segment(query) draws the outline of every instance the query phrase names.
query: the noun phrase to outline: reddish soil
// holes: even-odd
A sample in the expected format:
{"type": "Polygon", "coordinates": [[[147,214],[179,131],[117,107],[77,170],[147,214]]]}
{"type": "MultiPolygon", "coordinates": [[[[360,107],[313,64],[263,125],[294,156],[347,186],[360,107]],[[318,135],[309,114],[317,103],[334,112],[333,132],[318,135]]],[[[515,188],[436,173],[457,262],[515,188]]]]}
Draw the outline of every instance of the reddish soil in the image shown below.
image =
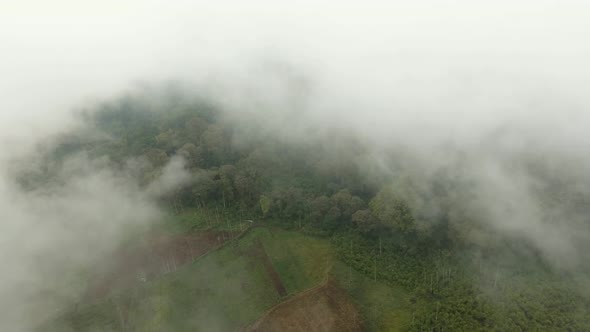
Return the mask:
{"type": "Polygon", "coordinates": [[[136,283],[153,279],[165,274],[176,270],[180,267],[191,262],[210,251],[218,247],[236,235],[229,232],[201,232],[184,235],[159,235],[146,238],[144,244],[133,249],[125,248],[115,253],[112,257],[110,267],[106,268],[106,272],[86,294],[89,299],[99,298],[107,295],[114,289],[132,286],[136,283]]]}
{"type": "Polygon", "coordinates": [[[337,332],[346,331],[363,331],[360,315],[347,294],[333,280],[329,280],[321,286],[304,292],[276,306],[270,310],[256,322],[243,330],[248,332],[261,331],[333,331],[337,332]]]}

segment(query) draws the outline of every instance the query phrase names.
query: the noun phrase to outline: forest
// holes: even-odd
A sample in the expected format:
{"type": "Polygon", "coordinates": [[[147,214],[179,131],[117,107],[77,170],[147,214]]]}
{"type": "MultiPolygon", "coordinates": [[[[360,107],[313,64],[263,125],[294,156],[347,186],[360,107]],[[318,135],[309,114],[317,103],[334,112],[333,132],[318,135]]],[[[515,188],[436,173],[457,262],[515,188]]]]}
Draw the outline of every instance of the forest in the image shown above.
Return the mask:
{"type": "MultiPolygon", "coordinates": [[[[312,130],[304,136],[281,135],[263,119],[238,114],[211,100],[173,89],[152,98],[153,91],[128,94],[78,113],[84,125],[40,146],[38,156],[40,167],[24,169],[19,176],[19,184],[29,191],[63,182],[61,170],[68,160],[82,154],[90,160],[100,161],[116,172],[130,176],[140,188],[147,188],[174,159],[191,175],[169,191],[157,197],[158,205],[170,215],[180,215],[187,211],[223,212],[239,220],[250,220],[329,241],[339,260],[371,279],[402,286],[418,309],[406,331],[590,331],[590,296],[588,292],[590,265],[583,261],[560,267],[538,247],[514,233],[504,232],[483,220],[477,204],[486,198],[480,196],[476,184],[463,174],[463,156],[451,148],[446,152],[454,162],[426,173],[403,148],[380,149],[377,153],[369,141],[345,128],[312,130]]],[[[515,162],[540,181],[535,195],[548,210],[568,211],[567,215],[580,216],[589,210],[590,197],[569,190],[568,174],[555,174],[534,155],[518,157],[515,162]]],[[[558,219],[554,223],[588,223],[572,216],[572,220],[558,219]]]]}

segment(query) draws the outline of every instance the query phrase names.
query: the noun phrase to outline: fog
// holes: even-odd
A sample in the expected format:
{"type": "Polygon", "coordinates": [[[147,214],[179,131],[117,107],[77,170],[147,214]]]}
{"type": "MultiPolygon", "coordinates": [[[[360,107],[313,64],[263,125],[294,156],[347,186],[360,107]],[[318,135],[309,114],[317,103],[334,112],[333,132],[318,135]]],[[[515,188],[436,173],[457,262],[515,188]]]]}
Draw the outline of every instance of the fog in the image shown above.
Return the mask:
{"type": "MultiPolygon", "coordinates": [[[[328,128],[345,129],[367,140],[374,149],[372,162],[388,169],[381,151],[402,150],[411,155],[411,167],[427,182],[437,169],[453,167],[461,154],[462,176],[475,180],[479,195],[472,207],[491,228],[529,241],[551,262],[562,267],[579,265],[590,236],[587,222],[565,227],[555,220],[583,218],[558,209],[547,210],[535,195],[539,179],[517,161],[522,154],[535,159],[548,170],[564,173],[570,190],[588,193],[590,102],[589,5],[581,1],[451,1],[325,2],[309,1],[297,2],[255,1],[248,4],[204,1],[26,1],[0,2],[0,207],[0,247],[5,274],[0,279],[0,309],[13,319],[0,318],[1,330],[17,331],[30,329],[28,318],[37,308],[30,299],[49,289],[44,280],[59,281],[59,268],[63,266],[81,270],[122,241],[117,236],[123,228],[150,225],[161,216],[151,197],[188,178],[179,160],[173,159],[165,174],[145,192],[105,165],[80,157],[63,170],[64,181],[49,192],[25,192],[13,180],[14,162],[33,152],[38,143],[78,126],[74,111],[150,83],[172,80],[182,81],[243,117],[255,117],[268,124],[269,132],[302,141],[310,131],[319,135],[328,128]]],[[[74,286],[71,294],[57,294],[56,301],[64,306],[77,291],[74,286]]]]}

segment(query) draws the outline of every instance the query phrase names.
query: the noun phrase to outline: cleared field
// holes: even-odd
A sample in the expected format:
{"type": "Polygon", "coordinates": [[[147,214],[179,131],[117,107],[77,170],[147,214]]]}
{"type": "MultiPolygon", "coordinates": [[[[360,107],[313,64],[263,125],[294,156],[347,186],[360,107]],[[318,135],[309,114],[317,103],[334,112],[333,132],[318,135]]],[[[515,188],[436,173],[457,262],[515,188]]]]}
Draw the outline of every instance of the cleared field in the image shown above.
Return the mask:
{"type": "MultiPolygon", "coordinates": [[[[311,325],[327,330],[333,327],[343,331],[354,330],[360,325],[369,330],[399,330],[411,316],[411,305],[407,295],[400,289],[395,289],[367,278],[335,260],[333,251],[329,241],[304,235],[300,233],[264,227],[255,227],[243,236],[197,259],[199,246],[185,246],[181,240],[163,240],[159,257],[169,257],[169,252],[177,252],[175,268],[166,273],[153,275],[142,282],[133,272],[130,283],[120,287],[95,300],[83,302],[51,324],[42,327],[38,331],[236,331],[257,322],[265,313],[283,301],[297,299],[300,293],[322,285],[330,275],[336,282],[305,298],[295,301],[294,308],[286,307],[267,317],[264,324],[282,327],[305,316],[311,325]],[[340,326],[344,313],[352,321],[340,326]],[[322,315],[305,311],[308,307],[322,315]],[[328,317],[324,322],[320,316],[328,317]]],[[[202,248],[217,246],[217,237],[205,232],[202,248]]],[[[177,239],[188,240],[184,235],[177,239]]]]}
{"type": "Polygon", "coordinates": [[[304,292],[278,305],[265,314],[263,317],[245,330],[250,332],[259,331],[315,331],[319,332],[326,331],[363,331],[360,316],[347,293],[337,286],[335,280],[329,279],[327,282],[320,286],[304,292]]]}
{"type": "Polygon", "coordinates": [[[359,310],[364,321],[364,328],[369,331],[400,331],[406,329],[411,323],[413,313],[417,305],[411,302],[411,296],[405,289],[400,286],[396,287],[380,282],[379,280],[375,281],[352,269],[347,265],[340,262],[335,262],[330,273],[339,281],[339,285],[351,296],[356,306],[359,310]]]}
{"type": "Polygon", "coordinates": [[[323,283],[335,261],[334,252],[329,242],[323,239],[307,236],[301,233],[276,229],[262,228],[256,231],[257,236],[264,245],[267,253],[271,260],[273,265],[278,272],[287,291],[291,295],[307,290],[323,283]]]}
{"type": "Polygon", "coordinates": [[[86,302],[107,296],[113,291],[132,287],[139,281],[148,281],[174,271],[186,264],[194,261],[204,254],[222,245],[236,234],[223,231],[207,231],[196,233],[180,235],[162,234],[149,236],[140,245],[136,245],[132,248],[124,248],[113,254],[108,267],[103,267],[101,272],[96,275],[86,295],[86,302]]]}
{"type": "Polygon", "coordinates": [[[267,275],[272,280],[272,284],[279,295],[282,297],[286,296],[287,292],[279,274],[274,267],[272,262],[269,257],[260,239],[257,239],[255,243],[249,248],[246,253],[251,257],[260,261],[263,265],[267,275]]]}
{"type": "Polygon", "coordinates": [[[61,318],[50,327],[42,327],[38,331],[225,331],[234,331],[257,319],[262,313],[281,301],[281,297],[272,286],[273,282],[260,259],[243,254],[252,246],[256,231],[244,237],[243,241],[233,242],[191,263],[179,266],[173,273],[167,273],[142,282],[136,278],[131,287],[111,292],[107,297],[88,303],[82,303],[61,318]]]}
{"type": "Polygon", "coordinates": [[[291,296],[312,288],[325,282],[327,276],[334,278],[341,289],[350,295],[350,300],[359,311],[363,324],[363,328],[370,331],[401,331],[410,324],[415,305],[410,301],[411,296],[402,286],[397,287],[373,280],[335,259],[335,253],[328,240],[307,236],[298,232],[291,232],[278,229],[268,230],[261,229],[259,235],[272,261],[288,291],[291,296]]]}

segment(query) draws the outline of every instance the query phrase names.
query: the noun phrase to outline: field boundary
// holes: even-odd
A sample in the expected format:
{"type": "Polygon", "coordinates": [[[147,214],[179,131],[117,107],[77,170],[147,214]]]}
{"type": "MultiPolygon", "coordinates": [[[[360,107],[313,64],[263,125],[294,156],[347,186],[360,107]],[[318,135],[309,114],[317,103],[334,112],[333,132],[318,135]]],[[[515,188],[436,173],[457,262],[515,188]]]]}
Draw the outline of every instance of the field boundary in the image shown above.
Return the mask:
{"type": "Polygon", "coordinates": [[[259,326],[266,318],[280,307],[286,304],[288,304],[301,298],[314,293],[321,291],[326,287],[327,287],[331,279],[329,278],[318,285],[298,293],[288,297],[283,301],[277,304],[270,308],[266,311],[253,323],[240,329],[239,331],[248,331],[252,329],[258,328],[259,326]]]}

